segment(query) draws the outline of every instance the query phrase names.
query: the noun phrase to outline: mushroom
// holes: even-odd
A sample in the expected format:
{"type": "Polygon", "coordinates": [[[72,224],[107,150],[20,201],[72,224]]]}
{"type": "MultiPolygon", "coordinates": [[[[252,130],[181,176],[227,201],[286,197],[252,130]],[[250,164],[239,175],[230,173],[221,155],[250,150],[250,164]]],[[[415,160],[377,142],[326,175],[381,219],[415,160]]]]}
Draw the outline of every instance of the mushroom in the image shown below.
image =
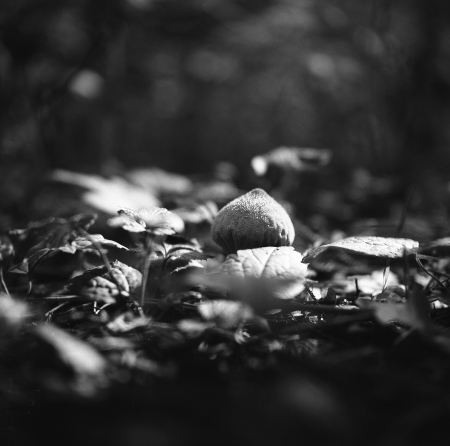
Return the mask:
{"type": "Polygon", "coordinates": [[[262,189],[257,188],[232,201],[220,210],[212,226],[212,239],[228,254],[237,252],[237,250],[250,249],[268,246],[290,246],[293,242],[295,235],[293,224],[289,216],[283,207],[262,189]]]}

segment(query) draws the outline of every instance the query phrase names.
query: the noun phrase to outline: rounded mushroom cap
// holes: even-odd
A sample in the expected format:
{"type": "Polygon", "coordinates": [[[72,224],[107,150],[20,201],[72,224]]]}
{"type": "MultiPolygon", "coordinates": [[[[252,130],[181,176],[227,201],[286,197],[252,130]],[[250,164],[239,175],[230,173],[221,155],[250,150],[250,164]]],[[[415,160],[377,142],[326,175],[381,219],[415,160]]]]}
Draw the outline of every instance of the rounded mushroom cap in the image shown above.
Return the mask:
{"type": "Polygon", "coordinates": [[[238,250],[257,248],[267,246],[289,246],[294,242],[295,232],[291,219],[283,207],[262,189],[257,188],[234,200],[220,210],[212,227],[212,239],[227,253],[234,253],[238,250]]]}

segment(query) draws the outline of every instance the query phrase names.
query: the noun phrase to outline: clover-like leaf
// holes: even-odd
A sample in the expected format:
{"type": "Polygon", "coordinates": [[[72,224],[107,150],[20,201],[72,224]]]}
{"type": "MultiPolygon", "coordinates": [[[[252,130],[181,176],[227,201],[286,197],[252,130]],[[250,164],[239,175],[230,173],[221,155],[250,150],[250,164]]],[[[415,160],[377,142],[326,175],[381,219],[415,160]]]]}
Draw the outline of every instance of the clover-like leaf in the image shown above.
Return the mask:
{"type": "Polygon", "coordinates": [[[417,253],[419,246],[419,242],[410,239],[396,238],[388,238],[372,236],[356,236],[342,239],[338,241],[329,244],[323,245],[308,252],[302,260],[307,263],[316,258],[324,252],[332,249],[339,250],[349,251],[353,253],[385,258],[401,258],[408,255],[417,253]]]}
{"type": "Polygon", "coordinates": [[[118,261],[110,262],[111,274],[105,266],[95,267],[87,270],[82,274],[71,279],[69,285],[69,291],[77,293],[85,297],[109,303],[114,303],[119,295],[128,296],[136,293],[142,283],[142,274],[135,269],[118,261]]]}
{"type": "Polygon", "coordinates": [[[68,243],[63,246],[55,248],[43,248],[36,251],[32,251],[32,253],[20,262],[12,266],[8,271],[12,273],[23,274],[31,274],[41,260],[58,252],[64,252],[72,254],[79,250],[88,250],[97,249],[92,240],[93,240],[101,246],[109,246],[127,250],[129,249],[116,242],[110,240],[104,239],[102,235],[98,234],[92,234],[94,235],[84,236],[80,236],[76,238],[72,242],[68,243]]]}
{"type": "Polygon", "coordinates": [[[96,249],[94,241],[103,247],[104,246],[114,247],[116,248],[128,250],[126,247],[114,241],[106,239],[100,234],[90,234],[89,237],[83,236],[78,237],[72,242],[72,246],[77,250],[81,250],[96,249]]]}
{"type": "Polygon", "coordinates": [[[108,220],[108,225],[115,227],[121,227],[130,232],[143,232],[147,231],[157,235],[170,235],[176,232],[181,232],[184,228],[184,224],[181,218],[164,208],[154,207],[148,210],[146,209],[135,210],[126,208],[121,208],[118,212],[119,215],[108,220]]]}
{"type": "Polygon", "coordinates": [[[147,230],[145,221],[140,217],[144,210],[136,210],[125,208],[123,208],[118,211],[118,216],[108,219],[108,224],[113,227],[121,227],[129,232],[144,232],[147,230]]]}
{"type": "Polygon", "coordinates": [[[14,257],[15,262],[21,263],[27,261],[31,256],[34,253],[44,249],[55,250],[59,250],[65,252],[74,253],[77,249],[72,246],[72,242],[80,235],[80,231],[86,231],[94,222],[97,217],[95,214],[79,214],[67,219],[59,218],[51,218],[36,222],[30,223],[26,229],[11,230],[8,234],[14,247],[15,256],[14,257]]]}
{"type": "Polygon", "coordinates": [[[11,267],[8,272],[12,273],[21,274],[31,274],[37,265],[43,258],[56,251],[52,249],[40,249],[32,254],[31,256],[25,259],[21,262],[11,267]]]}

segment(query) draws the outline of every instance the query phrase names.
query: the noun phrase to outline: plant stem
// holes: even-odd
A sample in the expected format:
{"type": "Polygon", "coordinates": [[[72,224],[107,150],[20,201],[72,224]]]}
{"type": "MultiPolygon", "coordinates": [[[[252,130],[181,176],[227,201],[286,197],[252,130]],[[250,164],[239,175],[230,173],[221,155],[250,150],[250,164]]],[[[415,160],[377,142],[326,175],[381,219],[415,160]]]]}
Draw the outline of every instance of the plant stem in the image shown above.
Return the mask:
{"type": "Polygon", "coordinates": [[[3,270],[3,266],[0,262],[0,277],[1,283],[9,299],[10,298],[11,300],[11,297],[9,293],[8,289],[4,280],[3,270]]]}
{"type": "Polygon", "coordinates": [[[152,252],[151,245],[149,238],[149,234],[146,232],[144,240],[144,247],[145,257],[143,266],[142,277],[143,275],[142,282],[142,286],[141,290],[140,303],[141,307],[143,307],[145,298],[146,288],[151,261],[150,256],[152,252]]]}
{"type": "MultiPolygon", "coordinates": [[[[92,243],[98,251],[101,256],[105,266],[113,281],[116,281],[111,273],[112,269],[111,268],[110,263],[106,255],[103,251],[100,244],[84,229],[78,226],[75,228],[92,243]]],[[[120,287],[118,286],[119,291],[120,287]]],[[[117,283],[115,284],[118,285],[117,283]]]]}

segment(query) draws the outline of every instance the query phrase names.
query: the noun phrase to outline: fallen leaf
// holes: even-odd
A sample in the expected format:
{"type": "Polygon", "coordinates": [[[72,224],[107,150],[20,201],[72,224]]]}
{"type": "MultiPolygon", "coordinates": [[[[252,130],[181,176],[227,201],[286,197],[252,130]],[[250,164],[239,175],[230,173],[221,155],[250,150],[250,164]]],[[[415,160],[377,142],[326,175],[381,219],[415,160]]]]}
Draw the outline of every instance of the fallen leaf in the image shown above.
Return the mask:
{"type": "Polygon", "coordinates": [[[21,329],[29,314],[29,310],[26,304],[20,301],[9,298],[6,294],[0,293],[0,342],[4,341],[6,336],[10,336],[16,334],[21,329]]]}
{"type": "Polygon", "coordinates": [[[82,200],[87,204],[95,209],[111,215],[115,214],[118,206],[126,205],[135,208],[149,208],[160,205],[159,200],[146,190],[141,187],[132,184],[124,179],[119,177],[105,178],[99,175],[90,175],[58,169],[52,173],[51,178],[58,182],[69,184],[80,187],[85,190],[82,196],[82,200]]]}
{"type": "Polygon", "coordinates": [[[401,258],[408,255],[417,253],[419,246],[419,242],[410,239],[377,237],[373,236],[356,236],[342,239],[333,243],[323,245],[308,252],[303,259],[306,264],[316,258],[325,251],[332,249],[350,251],[355,253],[384,258],[401,258]]]}
{"type": "Polygon", "coordinates": [[[127,333],[137,329],[146,327],[150,323],[150,319],[140,316],[136,317],[129,312],[118,314],[118,316],[106,325],[107,329],[114,333],[127,333]]]}
{"type": "Polygon", "coordinates": [[[427,333],[432,329],[432,325],[428,315],[430,309],[429,304],[424,294],[419,289],[415,289],[410,295],[406,303],[386,303],[370,301],[363,299],[358,299],[356,302],[359,307],[365,309],[370,309],[374,311],[375,318],[382,324],[387,324],[395,321],[413,328],[423,333],[427,333]]]}
{"type": "Polygon", "coordinates": [[[270,296],[277,299],[292,299],[303,291],[307,269],[307,265],[302,262],[302,255],[290,247],[267,247],[244,250],[240,250],[235,254],[228,255],[217,273],[208,274],[198,278],[204,282],[212,282],[216,281],[220,288],[225,288],[231,295],[242,294],[245,300],[249,298],[258,300],[258,289],[265,289],[264,295],[270,296]],[[255,291],[255,296],[251,293],[252,287],[255,291]],[[243,288],[239,292],[239,287],[243,288]]]}
{"type": "Polygon", "coordinates": [[[200,336],[207,330],[213,327],[216,324],[209,322],[204,322],[193,319],[183,319],[177,323],[178,329],[190,338],[196,338],[200,336]]]}
{"type": "Polygon", "coordinates": [[[10,257],[14,250],[11,241],[8,237],[4,235],[0,235],[0,262],[2,261],[6,258],[10,257]]]}
{"type": "Polygon", "coordinates": [[[153,167],[130,170],[126,175],[131,182],[140,186],[149,192],[158,195],[165,194],[186,195],[192,192],[193,184],[190,179],[182,175],[168,172],[158,168],[153,167]]]}
{"type": "Polygon", "coordinates": [[[354,292],[356,287],[355,280],[357,280],[358,288],[362,293],[367,294],[372,294],[376,292],[381,292],[384,286],[391,286],[399,284],[399,280],[395,273],[390,272],[385,282],[384,277],[384,270],[374,270],[371,274],[365,275],[354,275],[346,277],[348,280],[346,284],[345,291],[347,293],[354,292]]]}
{"type": "Polygon", "coordinates": [[[302,255],[290,246],[284,246],[280,247],[266,247],[242,250],[238,250],[236,254],[228,255],[221,267],[221,271],[228,274],[246,277],[253,277],[274,278],[304,281],[307,270],[307,266],[303,261],[302,255]]]}
{"type": "Polygon", "coordinates": [[[21,274],[31,274],[37,265],[42,259],[50,254],[56,251],[53,249],[40,249],[31,255],[23,261],[11,267],[8,272],[12,273],[21,274]]]}
{"type": "Polygon", "coordinates": [[[69,283],[69,291],[74,292],[86,297],[106,303],[115,303],[115,297],[120,294],[131,295],[139,290],[142,283],[142,274],[135,269],[118,261],[110,262],[111,274],[105,266],[95,267],[87,270],[82,274],[71,279],[69,283]]]}
{"type": "Polygon", "coordinates": [[[254,315],[252,308],[244,303],[230,300],[215,300],[202,303],[199,305],[198,310],[203,319],[207,321],[216,323],[219,327],[228,328],[236,326],[240,323],[251,319],[254,315]]]}
{"type": "Polygon", "coordinates": [[[34,330],[34,334],[46,344],[52,347],[55,359],[64,364],[70,372],[70,378],[66,375],[60,376],[55,373],[45,373],[49,376],[46,379],[49,386],[58,390],[66,389],[68,385],[78,393],[84,396],[91,396],[107,384],[108,380],[106,374],[107,363],[103,356],[87,343],[76,338],[65,331],[51,324],[40,324],[34,330]]]}
{"type": "Polygon", "coordinates": [[[271,165],[277,166],[284,171],[292,171],[301,172],[316,169],[324,166],[328,164],[331,158],[331,151],[326,149],[287,147],[282,146],[275,149],[265,154],[254,157],[251,161],[252,168],[257,176],[264,176],[271,165]]]}
{"type": "Polygon", "coordinates": [[[181,217],[185,223],[199,225],[197,224],[207,223],[212,224],[215,218],[218,213],[218,208],[215,202],[210,200],[203,203],[193,203],[184,207],[175,209],[171,212],[175,213],[181,217]]]}

